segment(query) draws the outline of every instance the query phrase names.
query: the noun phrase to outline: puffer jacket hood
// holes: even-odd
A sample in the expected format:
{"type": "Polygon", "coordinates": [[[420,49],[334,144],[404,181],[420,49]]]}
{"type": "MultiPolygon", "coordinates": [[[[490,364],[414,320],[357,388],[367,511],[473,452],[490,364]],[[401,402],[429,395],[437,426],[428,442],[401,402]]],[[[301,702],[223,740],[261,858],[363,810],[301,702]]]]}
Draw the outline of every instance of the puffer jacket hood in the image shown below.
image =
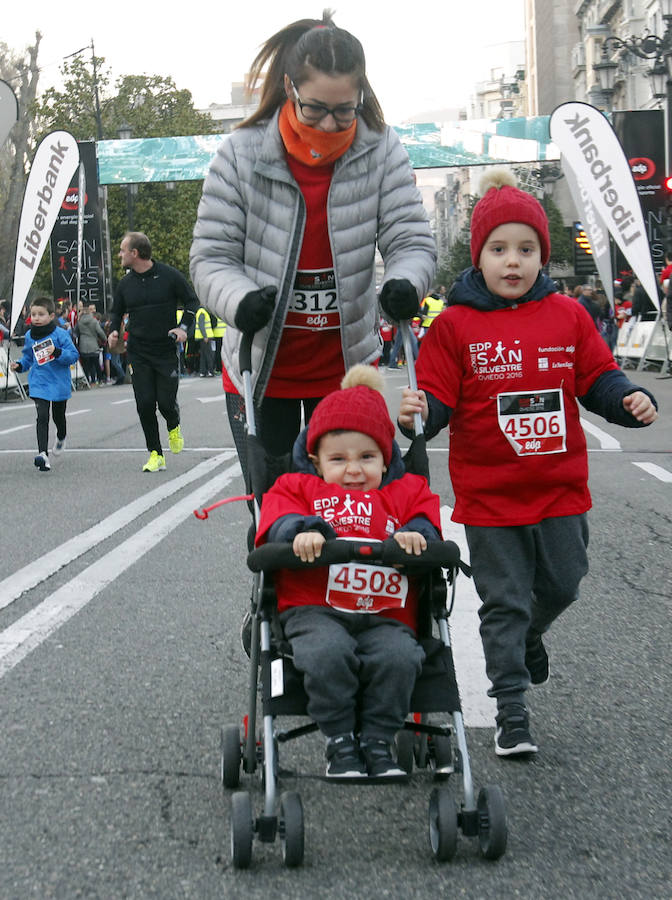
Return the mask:
{"type": "Polygon", "coordinates": [[[549,294],[557,291],[557,284],[541,271],[535,282],[529,291],[521,297],[514,299],[506,299],[489,291],[481,271],[471,265],[460,274],[449,291],[446,306],[462,305],[469,306],[477,310],[488,311],[502,309],[523,303],[540,300],[549,294]]]}

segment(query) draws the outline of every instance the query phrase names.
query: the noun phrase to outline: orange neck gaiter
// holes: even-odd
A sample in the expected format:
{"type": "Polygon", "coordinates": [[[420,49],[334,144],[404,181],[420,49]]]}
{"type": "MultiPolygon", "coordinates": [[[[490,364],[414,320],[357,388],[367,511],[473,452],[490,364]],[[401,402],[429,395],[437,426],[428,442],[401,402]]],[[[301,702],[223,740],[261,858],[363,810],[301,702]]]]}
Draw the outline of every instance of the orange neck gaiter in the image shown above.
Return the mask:
{"type": "Polygon", "coordinates": [[[332,163],[346,152],[353,142],[356,132],[357,119],[345,130],[333,132],[324,132],[299,122],[297,118],[294,104],[289,98],[279,113],[279,131],[286,149],[289,154],[302,163],[311,166],[324,166],[332,163]]]}

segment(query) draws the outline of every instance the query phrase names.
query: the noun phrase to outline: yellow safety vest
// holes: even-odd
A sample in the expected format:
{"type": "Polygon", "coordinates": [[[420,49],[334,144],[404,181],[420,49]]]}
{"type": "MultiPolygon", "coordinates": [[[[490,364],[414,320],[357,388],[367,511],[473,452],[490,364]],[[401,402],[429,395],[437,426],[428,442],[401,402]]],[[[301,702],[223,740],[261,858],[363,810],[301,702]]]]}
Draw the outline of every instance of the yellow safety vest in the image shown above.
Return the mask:
{"type": "Polygon", "coordinates": [[[422,322],[422,327],[427,328],[431,325],[434,319],[443,311],[444,305],[442,300],[429,296],[424,299],[423,304],[422,304],[426,311],[425,317],[422,322]]]}
{"type": "Polygon", "coordinates": [[[226,328],[226,323],[220,318],[216,317],[216,324],[212,331],[214,338],[222,337],[226,328]]]}
{"type": "Polygon", "coordinates": [[[194,334],[194,339],[198,340],[213,339],[213,331],[210,320],[210,313],[205,308],[200,307],[196,314],[196,324],[194,334]],[[201,314],[204,314],[205,322],[205,334],[202,333],[199,322],[200,320],[201,314]]]}

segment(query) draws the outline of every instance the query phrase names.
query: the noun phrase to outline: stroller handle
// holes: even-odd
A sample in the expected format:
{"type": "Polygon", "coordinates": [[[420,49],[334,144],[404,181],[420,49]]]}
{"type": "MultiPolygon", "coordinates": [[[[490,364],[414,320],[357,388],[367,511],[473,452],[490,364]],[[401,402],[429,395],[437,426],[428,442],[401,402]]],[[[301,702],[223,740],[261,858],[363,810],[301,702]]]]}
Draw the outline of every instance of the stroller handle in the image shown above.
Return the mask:
{"type": "Polygon", "coordinates": [[[462,567],[459,546],[454,541],[442,541],[430,542],[425,550],[418,556],[406,553],[393,538],[383,541],[358,542],[335,539],[326,541],[322,548],[320,557],[312,563],[304,562],[294,554],[291,543],[283,542],[274,542],[265,544],[252,551],[247,557],[247,565],[254,572],[282,569],[301,569],[353,561],[390,566],[401,566],[406,570],[418,572],[431,570],[439,567],[448,568],[462,567]]]}
{"type": "MultiPolygon", "coordinates": [[[[244,372],[252,373],[251,350],[253,341],[256,331],[245,331],[243,333],[239,349],[239,369],[242,377],[244,372]]],[[[261,289],[261,293],[265,299],[275,299],[277,289],[272,286],[268,286],[261,289]]]]}
{"type": "Polygon", "coordinates": [[[239,360],[241,376],[244,372],[251,373],[252,369],[251,356],[251,350],[254,336],[254,332],[243,332],[239,350],[239,360]]]}

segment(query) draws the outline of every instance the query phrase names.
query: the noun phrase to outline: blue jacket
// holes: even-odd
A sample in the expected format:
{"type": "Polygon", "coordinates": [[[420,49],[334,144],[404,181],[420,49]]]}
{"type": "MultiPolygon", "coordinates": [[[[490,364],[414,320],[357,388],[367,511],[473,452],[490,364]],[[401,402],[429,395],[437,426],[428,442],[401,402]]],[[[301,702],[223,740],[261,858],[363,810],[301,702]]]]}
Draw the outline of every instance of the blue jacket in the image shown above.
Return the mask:
{"type": "Polygon", "coordinates": [[[71,379],[70,366],[78,361],[79,355],[67,331],[51,323],[55,326],[49,331],[48,326],[40,329],[41,336],[34,337],[31,329],[27,331],[20,364],[22,372],[28,372],[28,378],[30,397],[54,401],[67,400],[71,395],[71,379]],[[37,364],[33,351],[33,345],[49,338],[54,343],[54,358],[42,365],[37,364]]]}

